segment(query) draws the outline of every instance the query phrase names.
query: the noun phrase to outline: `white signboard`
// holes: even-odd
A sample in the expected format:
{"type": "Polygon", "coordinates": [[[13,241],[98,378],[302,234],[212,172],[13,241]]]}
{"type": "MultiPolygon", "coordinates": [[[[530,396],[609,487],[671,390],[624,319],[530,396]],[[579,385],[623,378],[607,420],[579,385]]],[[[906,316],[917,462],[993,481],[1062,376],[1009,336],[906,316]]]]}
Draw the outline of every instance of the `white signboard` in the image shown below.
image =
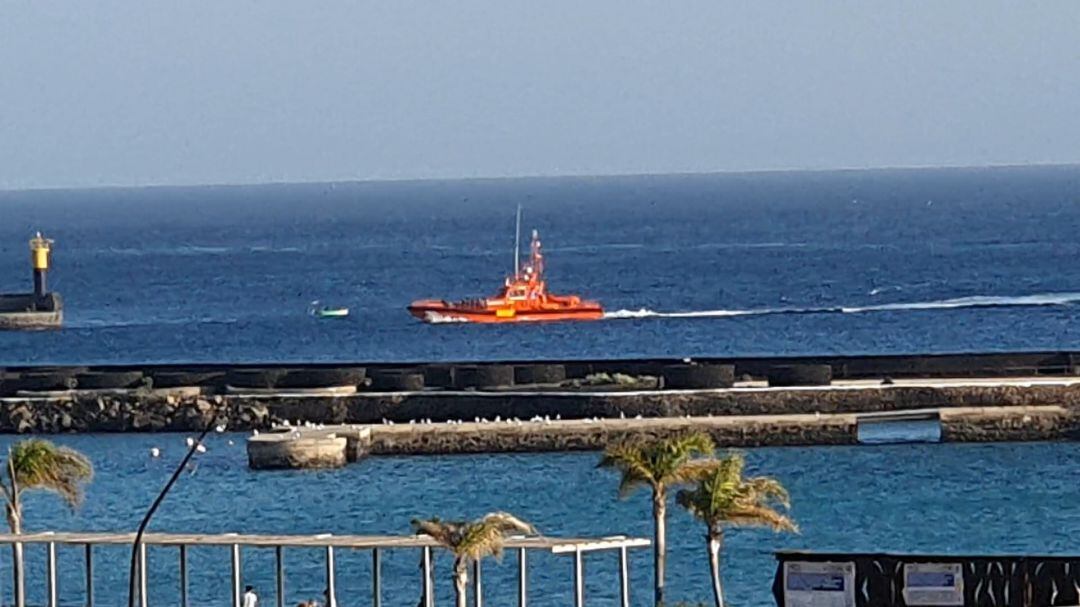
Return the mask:
{"type": "Polygon", "coordinates": [[[903,597],[908,606],[964,606],[963,578],[961,565],[957,563],[910,563],[904,565],[904,582],[903,597]]]}
{"type": "Polygon", "coordinates": [[[805,562],[789,561],[784,563],[784,604],[788,607],[855,607],[855,565],[851,562],[805,562]]]}

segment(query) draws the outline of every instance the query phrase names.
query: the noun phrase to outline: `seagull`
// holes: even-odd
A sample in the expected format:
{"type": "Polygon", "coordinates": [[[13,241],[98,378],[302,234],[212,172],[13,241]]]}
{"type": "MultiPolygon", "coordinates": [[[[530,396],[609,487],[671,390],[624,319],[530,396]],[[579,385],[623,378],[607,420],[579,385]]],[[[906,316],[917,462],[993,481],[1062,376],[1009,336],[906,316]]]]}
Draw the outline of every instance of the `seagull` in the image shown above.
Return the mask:
{"type": "Polygon", "coordinates": [[[161,453],[159,448],[157,447],[153,447],[150,449],[150,453],[151,457],[156,458],[160,457],[161,453]]]}
{"type": "Polygon", "coordinates": [[[228,445],[230,446],[234,445],[234,441],[232,440],[228,440],[228,445]]]}
{"type": "Polygon", "coordinates": [[[188,437],[186,439],[186,444],[189,448],[195,444],[194,438],[188,437]]]}
{"type": "Polygon", "coordinates": [[[259,431],[256,429],[252,431],[253,436],[257,436],[259,435],[259,431]]]}
{"type": "Polygon", "coordinates": [[[226,425],[225,424],[221,424],[215,427],[215,432],[219,433],[223,433],[226,429],[226,425]]]}
{"type": "Polygon", "coordinates": [[[196,446],[196,451],[199,453],[205,453],[207,450],[205,446],[201,443],[196,446]]]}

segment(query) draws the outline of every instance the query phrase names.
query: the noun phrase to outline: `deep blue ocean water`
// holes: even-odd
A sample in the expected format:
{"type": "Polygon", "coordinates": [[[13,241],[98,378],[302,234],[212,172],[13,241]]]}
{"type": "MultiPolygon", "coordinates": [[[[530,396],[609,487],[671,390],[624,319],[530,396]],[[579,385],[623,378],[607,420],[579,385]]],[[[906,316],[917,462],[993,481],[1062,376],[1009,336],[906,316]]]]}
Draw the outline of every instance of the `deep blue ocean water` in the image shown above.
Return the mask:
{"type": "MultiPolygon", "coordinates": [[[[398,360],[990,351],[1080,348],[1080,167],[802,173],[0,193],[0,291],[25,290],[29,284],[26,239],[38,228],[57,240],[52,281],[68,302],[64,330],[0,334],[0,364],[210,361],[398,360]],[[516,205],[525,207],[525,226],[542,231],[552,289],[599,298],[613,317],[595,323],[509,326],[423,325],[403,309],[412,298],[478,296],[494,290],[510,267],[516,205]],[[316,321],[305,313],[312,299],[354,309],[348,321],[316,321]]],[[[980,553],[1070,553],[1080,527],[1076,475],[1080,454],[1075,444],[1000,444],[757,449],[747,454],[753,472],[775,474],[791,489],[800,536],[740,531],[730,537],[725,573],[732,605],[769,606],[775,549],[980,553]]],[[[647,497],[617,501],[613,475],[595,469],[595,453],[372,459],[336,472],[248,472],[241,435],[217,435],[193,474],[183,478],[153,526],[161,531],[406,533],[412,516],[476,516],[500,508],[519,513],[550,535],[650,534],[647,497]]],[[[183,436],[59,436],[92,457],[98,472],[82,510],[69,514],[49,495],[29,498],[29,529],[131,530],[181,454],[183,436]],[[155,444],[166,452],[159,461],[147,455],[155,444]]],[[[709,598],[701,528],[673,506],[670,524],[670,598],[697,600],[709,598]]],[[[226,605],[228,600],[228,552],[202,548],[192,553],[192,589],[198,605],[226,605]]],[[[536,605],[569,605],[571,560],[537,555],[531,565],[536,605]]],[[[321,554],[297,550],[286,553],[291,603],[320,594],[323,587],[321,554]]],[[[418,579],[416,554],[397,554],[385,561],[387,605],[416,605],[418,579]]],[[[368,555],[337,555],[341,605],[367,605],[368,555]]],[[[586,559],[589,604],[615,604],[615,558],[612,554],[586,559]]],[[[120,604],[127,555],[115,548],[98,554],[100,604],[120,604]]],[[[158,602],[175,597],[175,551],[151,550],[152,596],[158,602]]],[[[488,605],[510,604],[515,570],[512,559],[486,569],[488,605]]],[[[272,552],[245,552],[245,576],[272,602],[272,552]]],[[[63,603],[77,605],[82,595],[78,553],[61,550],[63,603]]],[[[648,604],[650,577],[647,550],[633,556],[635,605],[648,604]]],[[[449,601],[448,559],[439,559],[440,603],[449,601]]],[[[40,582],[45,567],[38,549],[30,576],[40,582]]],[[[43,587],[33,584],[31,598],[40,603],[43,587]]]]}
{"type": "Polygon", "coordinates": [[[374,183],[0,193],[0,291],[29,289],[27,240],[37,228],[56,239],[52,284],[66,297],[66,327],[59,332],[0,334],[0,364],[64,362],[395,360],[937,352],[1080,348],[1080,241],[1080,167],[1041,167],[374,183]],[[600,322],[521,326],[422,325],[404,311],[414,298],[478,296],[493,293],[511,268],[514,216],[518,204],[524,206],[526,228],[539,228],[546,249],[550,288],[600,299],[614,318],[600,322]],[[312,300],[350,307],[354,314],[344,321],[318,321],[306,314],[312,300]]]}

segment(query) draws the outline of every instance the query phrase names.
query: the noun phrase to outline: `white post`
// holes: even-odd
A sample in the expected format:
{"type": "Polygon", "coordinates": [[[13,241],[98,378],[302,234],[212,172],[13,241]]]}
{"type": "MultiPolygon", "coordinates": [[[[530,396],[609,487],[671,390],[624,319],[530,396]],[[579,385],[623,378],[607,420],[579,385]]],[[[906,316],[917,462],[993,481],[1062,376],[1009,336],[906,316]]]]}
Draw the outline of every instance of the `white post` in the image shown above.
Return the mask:
{"type": "Polygon", "coordinates": [[[424,578],[422,586],[424,595],[424,607],[434,607],[434,603],[432,577],[432,552],[430,547],[423,547],[423,574],[424,578]]]}
{"type": "Polygon", "coordinates": [[[327,603],[326,607],[336,607],[336,600],[334,567],[334,555],[333,546],[326,546],[326,559],[327,603]]]}
{"type": "Polygon", "coordinates": [[[139,576],[139,585],[140,607],[148,607],[147,562],[147,548],[145,543],[140,543],[139,548],[139,560],[138,564],[139,576]]]}
{"type": "Polygon", "coordinates": [[[575,561],[574,565],[575,569],[574,575],[575,589],[575,607],[584,607],[583,559],[581,549],[575,550],[575,561]]]}
{"type": "Polygon", "coordinates": [[[240,547],[238,544],[232,544],[232,581],[233,607],[242,607],[241,584],[241,570],[240,547]]]}
{"type": "Polygon", "coordinates": [[[629,607],[629,594],[628,571],[628,550],[626,546],[620,547],[620,576],[621,598],[621,607],[629,607]]]}
{"type": "Polygon", "coordinates": [[[474,561],[473,565],[474,573],[473,571],[474,599],[474,607],[482,607],[483,602],[482,595],[481,567],[481,563],[479,559],[474,561]]]}
{"type": "Polygon", "coordinates": [[[520,547],[518,557],[518,566],[519,570],[518,583],[518,607],[526,607],[527,601],[526,591],[527,587],[527,576],[526,549],[520,547]]]}
{"type": "Polygon", "coordinates": [[[48,607],[58,607],[57,598],[56,546],[54,542],[48,542],[48,560],[47,564],[48,582],[48,607]]]}

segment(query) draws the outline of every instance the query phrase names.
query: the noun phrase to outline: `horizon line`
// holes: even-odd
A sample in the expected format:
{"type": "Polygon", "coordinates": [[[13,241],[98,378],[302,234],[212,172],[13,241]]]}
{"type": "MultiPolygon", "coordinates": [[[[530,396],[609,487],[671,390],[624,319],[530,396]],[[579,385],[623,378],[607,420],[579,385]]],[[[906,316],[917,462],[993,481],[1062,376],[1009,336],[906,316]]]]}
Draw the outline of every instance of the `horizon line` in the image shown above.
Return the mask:
{"type": "Polygon", "coordinates": [[[34,186],[22,188],[0,188],[0,194],[21,193],[155,189],[242,188],[299,185],[306,186],[356,184],[382,184],[449,182],[477,182],[554,179],[588,179],[650,177],[681,177],[723,175],[749,175],[860,172],[933,170],[1048,168],[1080,167],[1080,161],[1074,162],[1045,162],[972,165],[959,164],[937,165],[889,165],[872,167],[790,168],[698,171],[589,173],[543,174],[532,174],[508,176],[364,178],[288,181],[240,182],[227,182],[192,184],[172,184],[164,183],[129,185],[113,184],[82,186],[34,186]]]}

